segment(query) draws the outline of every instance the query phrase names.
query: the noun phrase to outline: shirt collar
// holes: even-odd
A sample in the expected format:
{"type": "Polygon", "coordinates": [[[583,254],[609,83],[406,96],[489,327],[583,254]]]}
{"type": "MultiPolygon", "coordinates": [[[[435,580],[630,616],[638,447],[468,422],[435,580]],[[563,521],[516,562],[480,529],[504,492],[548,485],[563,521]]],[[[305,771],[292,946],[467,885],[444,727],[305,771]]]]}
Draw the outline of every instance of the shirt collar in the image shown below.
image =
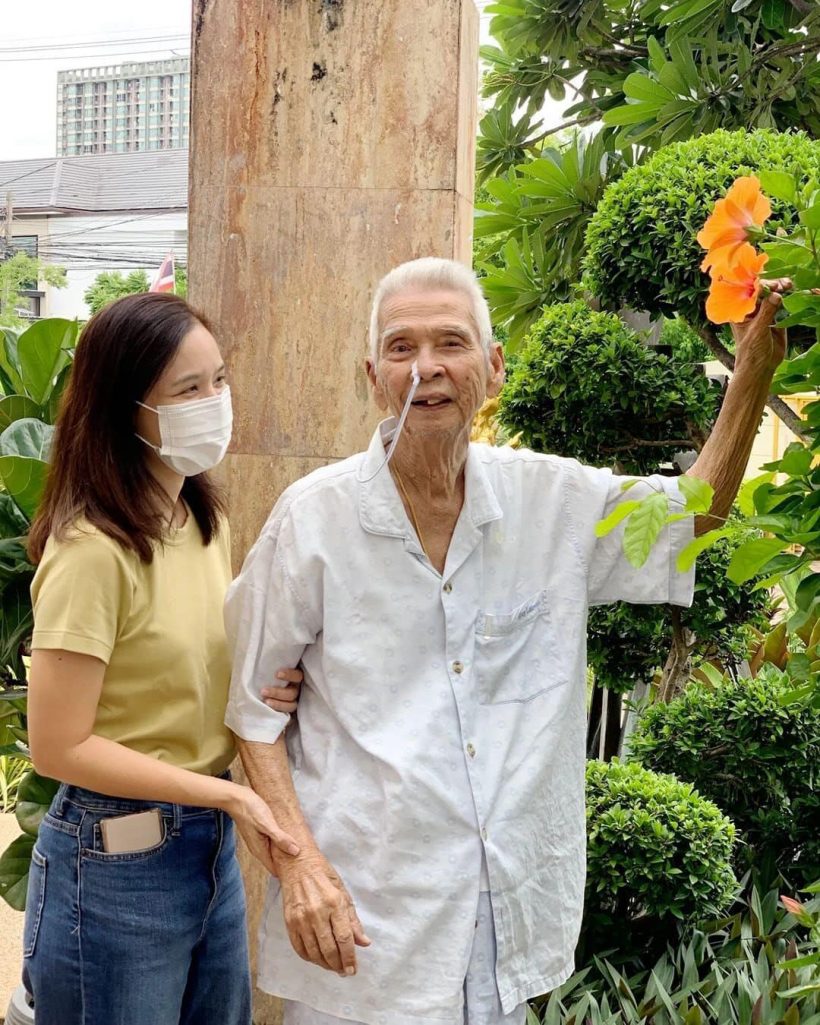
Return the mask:
{"type": "MultiPolygon", "coordinates": [[[[372,533],[407,538],[411,536],[409,522],[399,493],[388,467],[382,466],[386,453],[385,447],[391,440],[398,421],[392,416],[378,425],[366,452],[358,475],[360,483],[359,496],[360,521],[364,529],[372,533]]],[[[502,518],[503,513],[475,444],[470,444],[465,471],[465,500],[461,515],[467,515],[476,528],[488,522],[502,518]]]]}

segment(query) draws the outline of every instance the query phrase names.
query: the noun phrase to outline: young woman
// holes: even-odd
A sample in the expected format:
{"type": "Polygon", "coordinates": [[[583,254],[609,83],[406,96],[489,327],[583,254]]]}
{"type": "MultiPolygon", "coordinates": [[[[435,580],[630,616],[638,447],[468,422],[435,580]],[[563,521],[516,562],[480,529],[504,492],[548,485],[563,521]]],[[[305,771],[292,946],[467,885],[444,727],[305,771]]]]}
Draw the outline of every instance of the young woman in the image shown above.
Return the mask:
{"type": "MultiPolygon", "coordinates": [[[[37,1025],[250,1025],[250,997],[243,888],[235,856],[233,823],[258,859],[273,871],[270,845],[293,854],[297,849],[260,797],[227,776],[235,745],[223,721],[229,682],[229,661],[222,621],[223,598],[230,579],[229,536],[218,493],[206,473],[223,458],[230,439],[232,415],[223,359],[204,319],[177,296],[150,293],[123,298],[94,316],[82,332],[55,434],[48,485],[30,536],[30,555],[38,567],[32,587],[34,618],[28,712],[31,753],[37,772],[62,781],[33,850],[24,933],[24,981],[34,1000],[37,1025]]],[[[265,694],[291,712],[300,672],[283,670],[278,677],[295,685],[265,694]]]]}

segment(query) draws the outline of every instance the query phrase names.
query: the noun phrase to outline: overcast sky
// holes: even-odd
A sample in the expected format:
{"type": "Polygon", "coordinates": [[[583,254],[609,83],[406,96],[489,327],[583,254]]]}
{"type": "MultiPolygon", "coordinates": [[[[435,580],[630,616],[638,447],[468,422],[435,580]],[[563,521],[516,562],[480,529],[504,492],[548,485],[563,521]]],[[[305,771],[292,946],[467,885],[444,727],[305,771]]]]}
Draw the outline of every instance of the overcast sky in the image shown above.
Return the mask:
{"type": "Polygon", "coordinates": [[[89,45],[104,40],[143,38],[184,34],[185,39],[169,41],[183,53],[188,53],[191,0],[141,0],[131,3],[110,0],[4,0],[0,23],[0,159],[10,159],[54,156],[56,149],[56,86],[58,70],[99,65],[127,60],[150,60],[173,55],[168,42],[161,43],[164,49],[145,53],[158,43],[132,44],[130,49],[118,43],[103,48],[89,45]],[[47,56],[42,52],[23,51],[19,48],[58,44],[82,44],[75,48],[49,53],[47,59],[13,60],[9,58],[47,56]]]}
{"type": "MultiPolygon", "coordinates": [[[[56,86],[58,70],[94,66],[130,60],[152,60],[188,52],[191,0],[141,0],[125,3],[120,0],[0,0],[3,7],[0,26],[0,160],[51,157],[56,153],[56,86]],[[152,42],[122,44],[119,40],[148,39],[152,42]],[[42,51],[33,48],[60,45],[60,50],[42,51]],[[160,42],[155,37],[178,37],[160,42]],[[100,40],[113,44],[99,47],[100,40]]],[[[482,42],[488,41],[488,16],[482,17],[482,42]]],[[[479,6],[483,8],[488,0],[480,0],[479,6]]]]}

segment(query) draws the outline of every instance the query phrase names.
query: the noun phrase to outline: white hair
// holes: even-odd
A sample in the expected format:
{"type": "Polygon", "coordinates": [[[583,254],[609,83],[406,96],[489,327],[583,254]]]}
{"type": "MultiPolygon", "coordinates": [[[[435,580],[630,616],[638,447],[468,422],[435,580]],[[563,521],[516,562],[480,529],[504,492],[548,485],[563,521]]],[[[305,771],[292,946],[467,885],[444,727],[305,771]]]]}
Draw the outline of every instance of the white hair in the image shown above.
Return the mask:
{"type": "Polygon", "coordinates": [[[403,263],[392,270],[379,282],[374,295],[371,312],[369,337],[371,359],[375,365],[379,356],[380,340],[379,319],[384,300],[409,289],[445,290],[459,292],[468,297],[481,344],[488,358],[493,337],[489,308],[480,285],[473,271],[457,261],[433,257],[425,257],[403,263]]]}

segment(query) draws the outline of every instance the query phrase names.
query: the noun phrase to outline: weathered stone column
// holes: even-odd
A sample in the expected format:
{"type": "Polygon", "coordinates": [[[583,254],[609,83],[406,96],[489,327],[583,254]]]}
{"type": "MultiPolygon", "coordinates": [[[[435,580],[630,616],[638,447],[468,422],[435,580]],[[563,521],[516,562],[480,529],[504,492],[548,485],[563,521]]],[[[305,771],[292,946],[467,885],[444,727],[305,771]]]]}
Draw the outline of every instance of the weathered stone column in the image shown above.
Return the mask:
{"type": "MultiPolygon", "coordinates": [[[[421,255],[443,255],[470,261],[477,70],[478,19],[472,0],[193,0],[193,92],[189,248],[191,301],[210,317],[229,366],[236,420],[233,445],[226,469],[236,565],[240,562],[283,487],[316,467],[365,448],[377,416],[369,401],[364,367],[369,299],[379,277],[398,262],[421,255]]],[[[255,871],[246,871],[253,938],[261,905],[262,881],[255,871]]],[[[273,1021],[273,1005],[260,998],[254,1017],[258,1025],[273,1021]]]]}

